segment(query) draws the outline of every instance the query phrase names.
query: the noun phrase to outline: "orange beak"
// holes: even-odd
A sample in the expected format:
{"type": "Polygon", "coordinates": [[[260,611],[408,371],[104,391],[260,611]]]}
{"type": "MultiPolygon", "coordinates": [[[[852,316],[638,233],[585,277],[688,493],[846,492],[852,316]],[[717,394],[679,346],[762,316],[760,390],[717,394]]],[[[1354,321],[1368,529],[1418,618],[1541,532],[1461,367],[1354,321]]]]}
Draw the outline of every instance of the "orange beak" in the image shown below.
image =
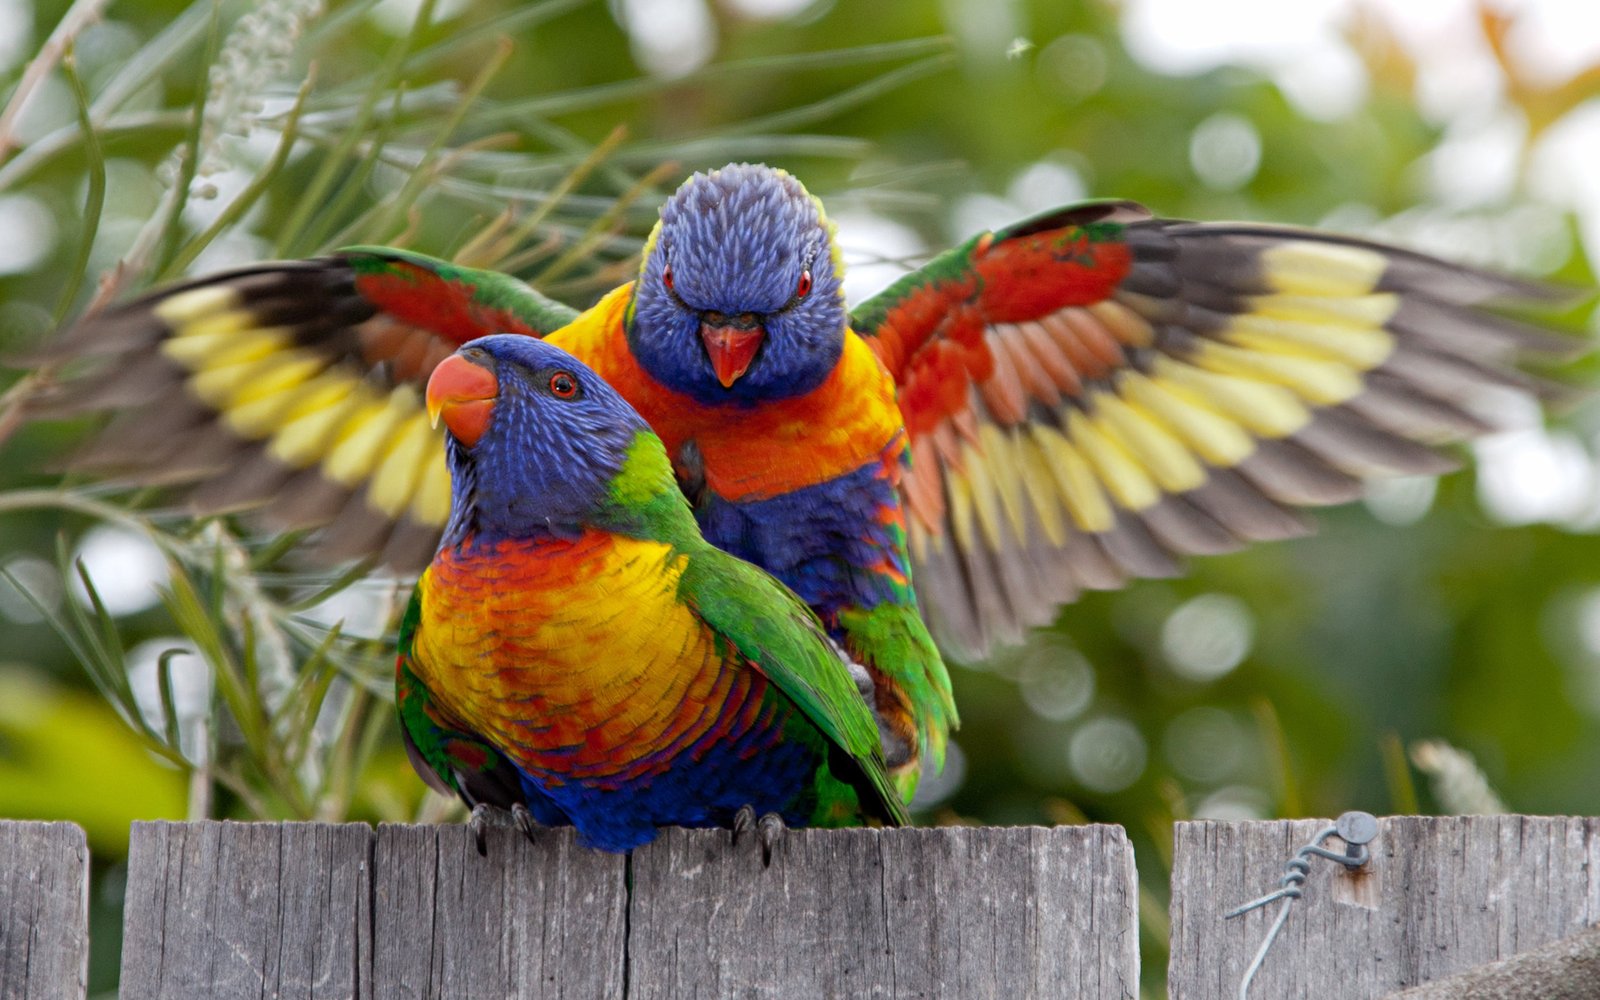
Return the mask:
{"type": "Polygon", "coordinates": [[[497,378],[493,372],[457,354],[449,356],[435,368],[427,384],[425,400],[431,424],[437,428],[441,418],[450,432],[462,445],[473,447],[487,429],[499,388],[497,378]]]}
{"type": "Polygon", "coordinates": [[[765,336],[765,329],[759,326],[749,327],[714,326],[702,323],[700,330],[701,337],[716,376],[724,388],[728,388],[747,371],[765,336]]]}

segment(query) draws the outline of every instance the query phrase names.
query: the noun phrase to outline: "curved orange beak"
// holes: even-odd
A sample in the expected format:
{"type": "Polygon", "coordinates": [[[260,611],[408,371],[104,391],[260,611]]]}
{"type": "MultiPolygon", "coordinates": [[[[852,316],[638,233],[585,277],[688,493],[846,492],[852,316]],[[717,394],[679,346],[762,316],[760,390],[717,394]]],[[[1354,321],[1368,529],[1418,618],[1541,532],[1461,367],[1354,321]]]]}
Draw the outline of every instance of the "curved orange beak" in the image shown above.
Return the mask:
{"type": "Polygon", "coordinates": [[[701,323],[700,334],[715,374],[724,388],[728,388],[747,371],[765,336],[765,329],[760,326],[747,327],[717,326],[701,323]]]}
{"type": "Polygon", "coordinates": [[[499,388],[497,378],[493,372],[455,353],[448,357],[435,368],[427,383],[425,401],[431,424],[437,428],[441,418],[450,432],[463,445],[473,447],[487,429],[499,388]]]}

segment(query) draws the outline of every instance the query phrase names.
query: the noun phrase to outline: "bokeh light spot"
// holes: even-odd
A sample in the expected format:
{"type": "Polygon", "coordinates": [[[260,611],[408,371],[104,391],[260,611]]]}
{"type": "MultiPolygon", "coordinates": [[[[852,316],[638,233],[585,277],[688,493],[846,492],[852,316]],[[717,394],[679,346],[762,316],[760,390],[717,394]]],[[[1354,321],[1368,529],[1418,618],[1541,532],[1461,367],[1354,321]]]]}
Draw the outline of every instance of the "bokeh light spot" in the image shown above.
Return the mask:
{"type": "Polygon", "coordinates": [[[381,638],[387,628],[395,608],[396,586],[392,580],[370,579],[356,582],[339,590],[301,613],[301,617],[326,628],[338,627],[342,635],[364,638],[381,638]]]}
{"type": "Polygon", "coordinates": [[[782,20],[800,15],[816,4],[817,0],[721,0],[724,6],[741,15],[752,19],[765,20],[782,20]]]}
{"type": "MultiPolygon", "coordinates": [[[[379,0],[370,10],[368,15],[375,24],[387,33],[398,36],[403,35],[410,31],[422,6],[422,0],[379,0]]],[[[437,0],[432,15],[432,22],[436,24],[453,18],[468,7],[470,0],[437,0]]]]}
{"type": "Polygon", "coordinates": [[[0,0],[0,71],[8,70],[17,65],[28,53],[32,45],[33,5],[23,0],[0,0]]]}
{"type": "Polygon", "coordinates": [[[1264,819],[1272,815],[1272,808],[1269,796],[1260,789],[1246,786],[1228,786],[1211,793],[1194,806],[1193,815],[1196,820],[1209,820],[1225,822],[1239,822],[1264,819]]]}
{"type": "Polygon", "coordinates": [[[1373,479],[1368,483],[1364,500],[1366,507],[1379,520],[1392,526],[1403,526],[1415,523],[1424,517],[1431,508],[1436,494],[1437,480],[1430,476],[1397,476],[1373,479]]]}
{"type": "Polygon", "coordinates": [[[43,617],[35,603],[52,612],[59,608],[63,595],[63,584],[57,568],[49,562],[32,556],[18,555],[4,561],[5,575],[0,575],[0,615],[18,624],[32,624],[42,621],[43,617]]]}
{"type": "Polygon", "coordinates": [[[29,271],[40,265],[56,245],[57,228],[49,210],[38,200],[26,195],[0,196],[0,233],[4,233],[4,239],[0,241],[0,274],[13,274],[29,271]]]}
{"type": "Polygon", "coordinates": [[[622,0],[616,5],[620,22],[628,33],[636,63],[651,75],[670,79],[688,74],[707,63],[715,51],[717,40],[716,26],[704,0],[622,0]]]}
{"type": "Polygon", "coordinates": [[[1262,146],[1260,134],[1248,119],[1230,112],[1218,112],[1201,122],[1192,133],[1189,152],[1191,165],[1199,179],[1210,188],[1222,191],[1238,190],[1254,177],[1260,165],[1262,146]]]}
{"type": "Polygon", "coordinates": [[[1092,96],[1105,84],[1108,70],[1108,60],[1103,45],[1093,37],[1068,33],[1053,40],[1043,47],[1038,56],[1037,71],[1044,87],[1069,102],[1077,102],[1092,96]]]}
{"type": "MultiPolygon", "coordinates": [[[[113,616],[133,614],[155,605],[159,600],[158,587],[169,580],[169,570],[163,553],[147,536],[129,529],[110,525],[99,525],[89,530],[79,542],[74,562],[81,562],[106,610],[113,616]]],[[[80,581],[74,577],[72,590],[75,598],[87,607],[90,601],[80,581]]]]}
{"type": "Polygon", "coordinates": [[[1596,469],[1587,449],[1572,434],[1563,431],[1549,432],[1538,426],[1492,434],[1473,443],[1478,469],[1477,483],[1479,502],[1490,517],[1504,525],[1522,525],[1545,521],[1561,522],[1582,514],[1596,488],[1596,469]]]}
{"type": "Polygon", "coordinates": [[[161,659],[169,653],[167,665],[171,683],[171,694],[182,754],[192,763],[203,764],[206,754],[205,721],[208,716],[212,689],[212,678],[208,665],[192,643],[180,637],[170,636],[147,640],[130,650],[127,657],[128,679],[140,711],[148,725],[158,733],[164,732],[167,722],[160,691],[161,659]]]}
{"type": "Polygon", "coordinates": [[[1027,167],[1016,176],[1009,188],[1009,201],[1020,207],[1023,213],[1032,214],[1048,210],[1083,199],[1087,193],[1086,183],[1077,171],[1063,164],[1048,160],[1042,160],[1027,167]]]}
{"type": "Polygon", "coordinates": [[[910,227],[871,212],[847,210],[829,214],[836,227],[837,241],[845,260],[844,290],[847,302],[853,306],[881,290],[910,269],[913,259],[925,251],[924,241],[910,227]]]}
{"type": "Polygon", "coordinates": [[[1108,794],[1124,790],[1136,782],[1143,773],[1147,760],[1146,742],[1136,727],[1124,718],[1102,717],[1087,722],[1072,735],[1068,745],[1068,759],[1074,778],[1091,791],[1108,794]]]}
{"type": "Polygon", "coordinates": [[[1195,598],[1178,607],[1163,623],[1161,641],[1163,654],[1174,672],[1188,680],[1209,681],[1221,677],[1235,668],[1248,654],[1253,644],[1254,622],[1248,607],[1240,599],[1224,594],[1206,594],[1195,598]]]}
{"type": "Polygon", "coordinates": [[[1009,200],[985,193],[963,195],[955,202],[951,215],[951,229],[957,239],[964,240],[980,233],[1004,226],[1017,220],[1020,212],[1009,200]]]}
{"type": "Polygon", "coordinates": [[[1249,740],[1249,732],[1231,713],[1213,706],[1201,706],[1183,712],[1168,723],[1163,740],[1164,753],[1169,764],[1176,773],[1187,779],[1207,783],[1219,782],[1232,776],[1246,756],[1249,740]]]}
{"type": "Polygon", "coordinates": [[[1017,667],[1019,688],[1024,701],[1035,714],[1046,720],[1060,722],[1079,716],[1089,705],[1095,692],[1094,672],[1087,659],[1063,641],[1054,643],[1041,642],[1031,645],[1019,655],[1017,667]]]}

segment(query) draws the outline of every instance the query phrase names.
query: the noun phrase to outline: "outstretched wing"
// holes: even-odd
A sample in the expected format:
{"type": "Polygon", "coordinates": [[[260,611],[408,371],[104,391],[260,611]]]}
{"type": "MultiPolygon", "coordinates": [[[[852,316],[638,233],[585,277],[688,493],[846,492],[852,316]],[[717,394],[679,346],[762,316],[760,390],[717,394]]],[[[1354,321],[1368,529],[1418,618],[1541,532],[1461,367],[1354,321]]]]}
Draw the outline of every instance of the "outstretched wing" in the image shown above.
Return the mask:
{"type": "Polygon", "coordinates": [[[190,484],[189,503],[200,513],[260,508],[271,526],[283,529],[325,527],[315,554],[329,561],[376,555],[398,570],[415,570],[426,564],[448,515],[449,491],[441,434],[430,428],[420,394],[435,364],[469,339],[498,331],[543,336],[577,315],[509,276],[454,266],[419,254],[369,246],[312,260],[261,264],[165,288],[87,318],[46,346],[43,359],[72,362],[78,370],[32,403],[37,416],[109,409],[117,416],[79,457],[73,466],[139,483],[190,484]]]}
{"type": "Polygon", "coordinates": [[[1487,430],[1471,403],[1487,387],[1540,388],[1514,365],[1520,353],[1569,353],[1578,342],[1486,311],[1485,304],[1549,301],[1563,293],[1379,244],[1285,227],[1158,220],[1136,204],[1108,202],[1069,207],[978,238],[943,255],[861,306],[852,320],[897,380],[913,461],[904,485],[917,590],[942,645],[971,657],[1049,620],[1081,590],[1116,588],[1131,578],[1176,575],[1182,557],[1306,533],[1310,525],[1293,508],[1355,499],[1369,474],[1443,472],[1452,462],[1431,447],[1487,430]]]}
{"type": "MultiPolygon", "coordinates": [[[[909,823],[906,806],[887,771],[876,722],[837,650],[816,617],[797,596],[759,568],[708,546],[690,558],[679,584],[699,618],[798,706],[836,750],[848,758],[860,779],[854,783],[864,811],[897,826],[909,823]]],[[[835,775],[849,781],[848,771],[834,765],[835,775]]]]}

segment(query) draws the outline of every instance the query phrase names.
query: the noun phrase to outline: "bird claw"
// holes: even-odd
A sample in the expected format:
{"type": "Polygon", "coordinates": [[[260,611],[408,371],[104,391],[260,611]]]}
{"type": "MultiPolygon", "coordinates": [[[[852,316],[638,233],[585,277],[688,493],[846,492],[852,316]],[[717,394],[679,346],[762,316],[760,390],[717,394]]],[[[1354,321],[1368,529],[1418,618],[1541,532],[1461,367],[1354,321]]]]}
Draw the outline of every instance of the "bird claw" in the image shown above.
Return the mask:
{"type": "Polygon", "coordinates": [[[737,846],[742,836],[755,830],[757,825],[755,810],[752,805],[746,804],[737,811],[734,817],[732,825],[732,845],[737,846]]]}
{"type": "Polygon", "coordinates": [[[787,828],[782,818],[777,813],[767,813],[761,817],[758,823],[758,835],[762,848],[763,868],[769,868],[771,863],[772,853],[777,844],[782,840],[787,828]]]}
{"type": "Polygon", "coordinates": [[[521,801],[513,804],[511,811],[512,816],[516,823],[530,843],[535,843],[535,832],[538,826],[527,807],[521,801]]]}
{"type": "Polygon", "coordinates": [[[489,821],[489,811],[491,807],[483,803],[479,803],[472,808],[468,822],[468,826],[474,837],[477,851],[480,856],[487,856],[486,841],[486,831],[489,821]]]}
{"type": "Polygon", "coordinates": [[[755,832],[761,847],[763,868],[770,867],[773,849],[782,839],[787,827],[779,814],[772,812],[761,815],[758,820],[754,806],[746,804],[735,813],[732,824],[732,843],[737,846],[744,835],[755,832]]]}

